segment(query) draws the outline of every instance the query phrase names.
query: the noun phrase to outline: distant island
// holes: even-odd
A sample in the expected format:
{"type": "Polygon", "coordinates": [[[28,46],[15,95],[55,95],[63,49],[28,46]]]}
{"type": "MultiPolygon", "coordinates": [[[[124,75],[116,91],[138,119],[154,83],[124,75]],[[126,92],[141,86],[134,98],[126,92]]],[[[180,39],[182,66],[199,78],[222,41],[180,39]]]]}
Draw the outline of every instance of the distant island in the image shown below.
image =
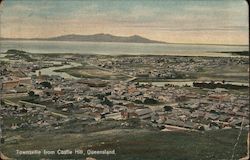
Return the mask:
{"type": "Polygon", "coordinates": [[[135,35],[126,37],[120,36],[115,36],[110,34],[106,34],[100,33],[101,34],[87,35],[78,35],[74,34],[58,36],[57,37],[43,38],[0,38],[0,40],[29,40],[54,41],[72,41],[91,42],[115,42],[132,43],[165,43],[167,42],[151,40],[140,36],[139,35],[135,35]]]}

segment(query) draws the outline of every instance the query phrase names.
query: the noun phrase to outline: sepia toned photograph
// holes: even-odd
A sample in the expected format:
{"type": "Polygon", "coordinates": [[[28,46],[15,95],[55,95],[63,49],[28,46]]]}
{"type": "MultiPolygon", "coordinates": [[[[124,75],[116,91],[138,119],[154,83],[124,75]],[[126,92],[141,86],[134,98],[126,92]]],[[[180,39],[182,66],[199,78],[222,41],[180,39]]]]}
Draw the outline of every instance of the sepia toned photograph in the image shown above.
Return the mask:
{"type": "Polygon", "coordinates": [[[0,0],[0,160],[248,160],[250,139],[249,128],[249,5],[247,0],[0,0]]]}

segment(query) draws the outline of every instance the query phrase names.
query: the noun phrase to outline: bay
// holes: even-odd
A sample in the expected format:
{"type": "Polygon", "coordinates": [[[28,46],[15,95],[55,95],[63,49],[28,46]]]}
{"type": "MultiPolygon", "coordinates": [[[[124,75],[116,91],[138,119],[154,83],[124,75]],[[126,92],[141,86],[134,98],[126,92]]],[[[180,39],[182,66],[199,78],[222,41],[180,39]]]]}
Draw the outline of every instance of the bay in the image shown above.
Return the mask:
{"type": "Polygon", "coordinates": [[[174,44],[138,43],[125,43],[103,42],[75,42],[69,41],[71,42],[65,41],[30,41],[28,40],[22,41],[0,41],[0,51],[1,53],[5,52],[10,49],[14,49],[21,50],[33,53],[67,53],[90,54],[113,55],[166,55],[189,56],[202,56],[225,57],[229,57],[233,55],[226,53],[216,53],[218,52],[241,51],[247,51],[249,50],[248,46],[224,45],[208,45],[174,44]]]}

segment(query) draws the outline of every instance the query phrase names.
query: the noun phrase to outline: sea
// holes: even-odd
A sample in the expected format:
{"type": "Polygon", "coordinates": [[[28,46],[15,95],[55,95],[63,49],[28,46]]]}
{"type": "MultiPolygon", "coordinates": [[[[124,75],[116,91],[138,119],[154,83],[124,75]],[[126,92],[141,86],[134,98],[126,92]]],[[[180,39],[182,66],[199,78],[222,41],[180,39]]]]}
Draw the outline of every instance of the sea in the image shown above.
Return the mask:
{"type": "Polygon", "coordinates": [[[219,52],[242,51],[249,51],[249,45],[211,45],[179,44],[175,44],[169,43],[165,44],[149,43],[125,43],[103,42],[77,42],[69,41],[71,42],[65,41],[38,41],[20,40],[16,41],[10,40],[12,41],[0,41],[0,52],[3,53],[10,49],[14,49],[21,50],[32,53],[42,54],[47,53],[67,53],[88,54],[111,55],[165,55],[188,56],[202,56],[225,57],[229,57],[233,55],[229,53],[219,53],[219,52]]]}

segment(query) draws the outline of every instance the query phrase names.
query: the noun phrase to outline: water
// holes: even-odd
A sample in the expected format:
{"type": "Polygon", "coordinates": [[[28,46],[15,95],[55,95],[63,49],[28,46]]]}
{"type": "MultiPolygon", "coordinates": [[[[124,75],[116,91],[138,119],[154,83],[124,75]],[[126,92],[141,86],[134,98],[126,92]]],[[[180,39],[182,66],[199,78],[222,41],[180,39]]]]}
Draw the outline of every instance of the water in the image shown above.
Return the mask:
{"type": "Polygon", "coordinates": [[[0,41],[0,51],[5,52],[10,49],[22,50],[33,53],[68,53],[91,54],[114,55],[165,55],[195,56],[206,56],[227,57],[233,55],[226,53],[214,53],[217,52],[234,51],[238,51],[249,50],[247,46],[240,46],[206,45],[199,45],[177,44],[159,44],[137,43],[122,43],[100,42],[77,42],[55,41],[0,41]]]}
{"type": "MultiPolygon", "coordinates": [[[[60,76],[66,79],[79,79],[79,78],[72,76],[64,72],[55,72],[55,70],[65,69],[75,67],[81,66],[81,64],[79,63],[71,62],[71,63],[66,65],[55,67],[44,68],[36,71],[36,74],[37,76],[40,71],[42,75],[47,75],[51,76],[53,75],[60,76]]],[[[59,63],[55,61],[51,62],[50,60],[50,63],[58,64],[59,63]]]]}
{"type": "MultiPolygon", "coordinates": [[[[216,53],[214,52],[237,51],[242,51],[248,50],[248,46],[234,46],[212,45],[201,45],[169,44],[165,44],[131,43],[120,43],[98,42],[76,42],[54,41],[0,41],[0,52],[5,52],[10,49],[22,50],[33,53],[68,53],[91,54],[116,55],[168,55],[191,56],[205,56],[228,57],[233,55],[226,53],[216,53]]],[[[72,63],[71,65],[66,65],[62,67],[52,67],[44,69],[41,69],[42,74],[51,75],[59,75],[65,78],[77,79],[77,78],[63,72],[54,72],[54,70],[59,69],[75,67],[81,64],[72,63]]],[[[15,60],[10,60],[4,57],[6,55],[0,54],[1,60],[8,61],[15,63],[15,60]]],[[[191,82],[172,82],[177,84],[182,85],[193,83],[191,82]]],[[[159,85],[163,85],[167,82],[155,82],[159,85]]]]}
{"type": "MultiPolygon", "coordinates": [[[[41,69],[36,71],[35,75],[39,75],[38,74],[40,71],[42,75],[46,75],[53,76],[51,75],[60,76],[66,79],[80,79],[76,77],[75,77],[64,72],[56,72],[56,70],[71,68],[76,67],[82,66],[82,64],[74,62],[69,63],[71,64],[66,64],[62,66],[56,66],[52,67],[44,68],[41,69]]],[[[4,61],[12,63],[21,62],[23,62],[23,60],[9,60],[11,59],[4,57],[7,55],[5,54],[0,54],[0,61],[4,61]]],[[[42,62],[46,63],[61,64],[61,62],[59,61],[44,61],[42,62]]],[[[29,76],[34,75],[34,73],[30,73],[29,76]]]]}

